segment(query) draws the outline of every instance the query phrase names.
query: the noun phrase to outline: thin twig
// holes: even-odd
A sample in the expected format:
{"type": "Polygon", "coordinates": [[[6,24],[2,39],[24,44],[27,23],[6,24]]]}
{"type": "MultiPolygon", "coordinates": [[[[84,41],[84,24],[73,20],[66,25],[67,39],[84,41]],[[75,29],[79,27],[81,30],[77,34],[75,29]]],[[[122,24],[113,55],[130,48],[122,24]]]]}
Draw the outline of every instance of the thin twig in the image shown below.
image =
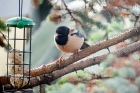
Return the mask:
{"type": "Polygon", "coordinates": [[[86,9],[86,5],[87,1],[85,0],[84,0],[85,6],[85,11],[86,9]]]}
{"type": "Polygon", "coordinates": [[[0,32],[5,40],[7,41],[6,37],[7,36],[3,34],[1,30],[0,32]]]}
{"type": "Polygon", "coordinates": [[[79,23],[83,28],[85,26],[81,23],[83,22],[81,22],[73,16],[71,10],[69,9],[64,1],[65,0],[62,0],[63,3],[69,15],[71,16],[72,20],[74,20],[74,21],[79,23]]]}
{"type": "Polygon", "coordinates": [[[106,75],[100,75],[92,74],[92,79],[105,79],[112,78],[110,76],[106,75]]]}

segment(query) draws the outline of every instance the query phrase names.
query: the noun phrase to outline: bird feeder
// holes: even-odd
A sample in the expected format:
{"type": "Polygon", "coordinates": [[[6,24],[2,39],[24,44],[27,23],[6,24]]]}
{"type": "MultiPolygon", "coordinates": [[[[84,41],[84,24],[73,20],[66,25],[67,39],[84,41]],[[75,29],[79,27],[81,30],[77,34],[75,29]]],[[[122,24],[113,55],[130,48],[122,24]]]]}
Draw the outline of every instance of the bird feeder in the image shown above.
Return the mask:
{"type": "Polygon", "coordinates": [[[22,93],[33,93],[33,90],[27,90],[23,88],[27,86],[28,86],[30,81],[30,77],[31,59],[31,52],[32,54],[31,47],[32,33],[32,29],[35,24],[31,19],[23,17],[15,17],[7,20],[6,23],[8,30],[7,40],[8,44],[7,53],[7,77],[11,78],[10,79],[10,81],[11,85],[15,88],[12,90],[5,90],[2,92],[7,93],[17,93],[15,92],[20,91],[22,93]],[[25,47],[27,41],[29,45],[29,50],[26,50],[25,47]],[[17,45],[19,45],[19,41],[21,45],[22,43],[22,49],[18,49],[17,45]],[[13,35],[11,38],[10,34],[12,28],[14,31],[13,35]],[[17,32],[21,34],[23,34],[23,36],[19,37],[17,37],[17,32]],[[27,31],[29,33],[29,37],[28,39],[26,35],[27,31]],[[10,42],[13,42],[13,45],[10,45],[10,42]],[[25,60],[26,58],[26,62],[25,64],[25,60]],[[27,57],[28,56],[30,57],[27,57]]]}

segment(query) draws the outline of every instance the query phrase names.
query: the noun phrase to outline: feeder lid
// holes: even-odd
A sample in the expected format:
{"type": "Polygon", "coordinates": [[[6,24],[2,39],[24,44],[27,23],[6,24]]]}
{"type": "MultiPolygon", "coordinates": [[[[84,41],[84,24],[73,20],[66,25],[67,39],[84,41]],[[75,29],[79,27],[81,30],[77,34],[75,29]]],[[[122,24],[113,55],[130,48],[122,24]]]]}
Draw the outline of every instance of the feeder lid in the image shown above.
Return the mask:
{"type": "Polygon", "coordinates": [[[24,17],[23,16],[21,21],[21,17],[14,17],[12,18],[11,18],[6,21],[6,25],[8,26],[21,28],[26,27],[27,27],[30,26],[28,27],[35,25],[34,21],[28,18],[24,17]]]}

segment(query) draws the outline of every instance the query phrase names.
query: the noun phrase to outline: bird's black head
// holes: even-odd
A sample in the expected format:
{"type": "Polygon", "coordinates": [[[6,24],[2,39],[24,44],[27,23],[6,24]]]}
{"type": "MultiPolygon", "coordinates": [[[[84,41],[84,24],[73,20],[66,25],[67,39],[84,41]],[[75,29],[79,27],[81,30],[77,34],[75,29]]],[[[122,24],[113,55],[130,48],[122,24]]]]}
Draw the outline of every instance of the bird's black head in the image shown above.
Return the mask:
{"type": "Polygon", "coordinates": [[[58,36],[61,35],[59,36],[64,35],[62,36],[67,35],[69,34],[69,28],[65,26],[61,26],[57,28],[56,30],[56,34],[58,34],[58,36]]]}
{"type": "Polygon", "coordinates": [[[68,36],[69,32],[70,31],[68,27],[64,26],[61,26],[57,28],[56,31],[55,40],[57,44],[61,45],[65,45],[66,44],[68,40],[68,36]]]}

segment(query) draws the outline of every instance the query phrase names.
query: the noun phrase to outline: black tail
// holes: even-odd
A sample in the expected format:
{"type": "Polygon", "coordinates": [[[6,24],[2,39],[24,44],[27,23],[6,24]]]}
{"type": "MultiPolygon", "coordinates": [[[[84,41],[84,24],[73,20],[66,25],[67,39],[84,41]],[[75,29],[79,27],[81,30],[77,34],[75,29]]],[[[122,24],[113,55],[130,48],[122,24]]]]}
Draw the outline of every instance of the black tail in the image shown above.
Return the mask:
{"type": "Polygon", "coordinates": [[[90,46],[91,45],[89,45],[85,42],[84,42],[81,48],[81,50],[82,50],[90,46]]]}

